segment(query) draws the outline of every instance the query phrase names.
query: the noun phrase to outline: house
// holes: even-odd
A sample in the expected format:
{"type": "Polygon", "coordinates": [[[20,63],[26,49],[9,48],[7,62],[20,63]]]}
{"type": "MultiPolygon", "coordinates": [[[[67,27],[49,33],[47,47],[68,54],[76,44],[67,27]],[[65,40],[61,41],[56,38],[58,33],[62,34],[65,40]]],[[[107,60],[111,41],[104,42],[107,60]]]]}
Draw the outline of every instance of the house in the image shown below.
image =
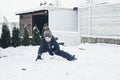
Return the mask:
{"type": "Polygon", "coordinates": [[[47,24],[49,28],[50,28],[52,32],[55,37],[58,37],[59,41],[63,42],[67,44],[71,43],[74,44],[78,44],[78,41],[75,40],[78,40],[78,30],[77,11],[73,9],[69,8],[65,8],[53,7],[47,7],[43,6],[45,7],[41,7],[34,9],[28,10],[26,11],[18,12],[17,15],[20,15],[20,31],[22,36],[24,31],[24,26],[25,28],[26,26],[29,31],[29,33],[32,37],[34,25],[35,27],[36,25],[39,30],[41,34],[42,32],[42,30],[45,24],[47,24]]]}
{"type": "Polygon", "coordinates": [[[23,34],[23,27],[27,25],[30,34],[31,36],[33,31],[32,31],[34,26],[36,25],[40,31],[41,32],[45,23],[48,25],[55,37],[58,37],[58,41],[63,42],[66,44],[77,45],[81,43],[89,42],[90,43],[107,43],[116,44],[120,44],[120,3],[109,4],[103,3],[105,4],[94,4],[86,5],[72,8],[68,8],[50,7],[41,7],[37,9],[34,9],[21,12],[17,13],[17,15],[20,15],[20,26],[21,34],[23,34]]]}

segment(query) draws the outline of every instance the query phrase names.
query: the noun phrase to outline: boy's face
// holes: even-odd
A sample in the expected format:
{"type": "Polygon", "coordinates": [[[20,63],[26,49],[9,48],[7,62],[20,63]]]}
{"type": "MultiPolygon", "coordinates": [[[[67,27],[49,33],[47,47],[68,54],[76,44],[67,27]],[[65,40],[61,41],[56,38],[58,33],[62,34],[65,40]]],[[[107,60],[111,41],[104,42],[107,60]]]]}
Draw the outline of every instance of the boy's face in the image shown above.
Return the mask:
{"type": "Polygon", "coordinates": [[[51,40],[51,38],[49,37],[45,37],[45,41],[47,42],[50,42],[51,40]]]}

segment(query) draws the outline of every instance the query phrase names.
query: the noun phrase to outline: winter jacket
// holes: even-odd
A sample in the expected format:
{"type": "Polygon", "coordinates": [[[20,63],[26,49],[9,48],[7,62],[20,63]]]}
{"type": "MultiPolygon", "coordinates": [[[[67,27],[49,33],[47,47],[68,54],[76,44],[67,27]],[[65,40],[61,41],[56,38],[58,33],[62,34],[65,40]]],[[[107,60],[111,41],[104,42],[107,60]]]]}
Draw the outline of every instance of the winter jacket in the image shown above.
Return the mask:
{"type": "Polygon", "coordinates": [[[42,39],[39,50],[38,54],[40,55],[44,52],[49,52],[51,54],[55,54],[53,53],[58,54],[59,54],[60,49],[59,45],[54,38],[53,36],[51,40],[49,43],[44,40],[46,39],[42,39]]]}
{"type": "Polygon", "coordinates": [[[51,40],[49,43],[44,40],[46,39],[42,39],[42,41],[39,48],[38,53],[38,57],[40,57],[42,59],[41,57],[42,53],[47,52],[49,52],[50,55],[54,55],[55,54],[67,59],[67,60],[72,61],[70,60],[75,60],[75,58],[76,60],[75,55],[72,55],[67,52],[66,52],[62,50],[61,51],[59,45],[54,38],[53,36],[51,40]]]}

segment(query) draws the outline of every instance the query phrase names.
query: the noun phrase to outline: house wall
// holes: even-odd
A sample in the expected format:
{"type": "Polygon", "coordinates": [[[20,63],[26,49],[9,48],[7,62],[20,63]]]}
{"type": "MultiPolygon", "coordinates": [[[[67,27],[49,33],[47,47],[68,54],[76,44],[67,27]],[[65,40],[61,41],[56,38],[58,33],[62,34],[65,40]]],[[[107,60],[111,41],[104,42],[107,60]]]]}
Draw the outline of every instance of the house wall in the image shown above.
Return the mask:
{"type": "Polygon", "coordinates": [[[49,24],[51,28],[51,29],[61,31],[69,31],[76,32],[78,29],[77,25],[78,27],[77,22],[77,13],[75,11],[71,10],[57,10],[53,11],[48,12],[50,13],[49,18],[49,20],[50,24],[49,24]]]}
{"type": "MultiPolygon", "coordinates": [[[[104,41],[102,41],[106,43],[106,39],[108,40],[109,39],[109,42],[107,42],[108,43],[114,43],[110,41],[112,39],[119,40],[120,38],[120,4],[100,4],[98,5],[93,5],[86,7],[80,7],[79,10],[79,19],[80,35],[82,38],[82,42],[85,42],[86,41],[85,37],[89,39],[88,41],[88,43],[90,39],[91,40],[90,38],[98,39],[96,40],[95,41],[96,42],[98,42],[103,40],[104,38],[104,41]]],[[[93,41],[94,42],[94,39],[93,41]]]]}
{"type": "Polygon", "coordinates": [[[79,36],[78,31],[78,25],[77,21],[78,23],[77,19],[78,21],[77,14],[78,16],[77,11],[71,10],[73,9],[69,10],[63,10],[65,9],[60,10],[56,10],[58,9],[49,11],[49,26],[52,31],[54,35],[55,36],[59,38],[57,39],[61,42],[64,42],[66,44],[77,44],[78,41],[75,40],[78,40],[78,34],[79,36]]]}
{"type": "Polygon", "coordinates": [[[20,32],[22,37],[24,33],[24,27],[26,27],[29,32],[29,35],[32,35],[32,14],[23,14],[25,15],[20,15],[20,32]]]}

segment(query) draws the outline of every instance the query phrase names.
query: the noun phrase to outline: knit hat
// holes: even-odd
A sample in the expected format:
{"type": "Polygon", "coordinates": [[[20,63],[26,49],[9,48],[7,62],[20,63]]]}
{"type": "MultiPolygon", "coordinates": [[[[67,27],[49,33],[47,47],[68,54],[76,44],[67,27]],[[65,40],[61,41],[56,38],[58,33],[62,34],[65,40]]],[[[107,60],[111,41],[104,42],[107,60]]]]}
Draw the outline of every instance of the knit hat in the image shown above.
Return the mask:
{"type": "Polygon", "coordinates": [[[42,28],[44,29],[42,30],[49,30],[49,27],[47,26],[42,28]]]}
{"type": "Polygon", "coordinates": [[[45,31],[44,33],[44,37],[48,37],[52,38],[52,34],[51,31],[45,31]]]}

